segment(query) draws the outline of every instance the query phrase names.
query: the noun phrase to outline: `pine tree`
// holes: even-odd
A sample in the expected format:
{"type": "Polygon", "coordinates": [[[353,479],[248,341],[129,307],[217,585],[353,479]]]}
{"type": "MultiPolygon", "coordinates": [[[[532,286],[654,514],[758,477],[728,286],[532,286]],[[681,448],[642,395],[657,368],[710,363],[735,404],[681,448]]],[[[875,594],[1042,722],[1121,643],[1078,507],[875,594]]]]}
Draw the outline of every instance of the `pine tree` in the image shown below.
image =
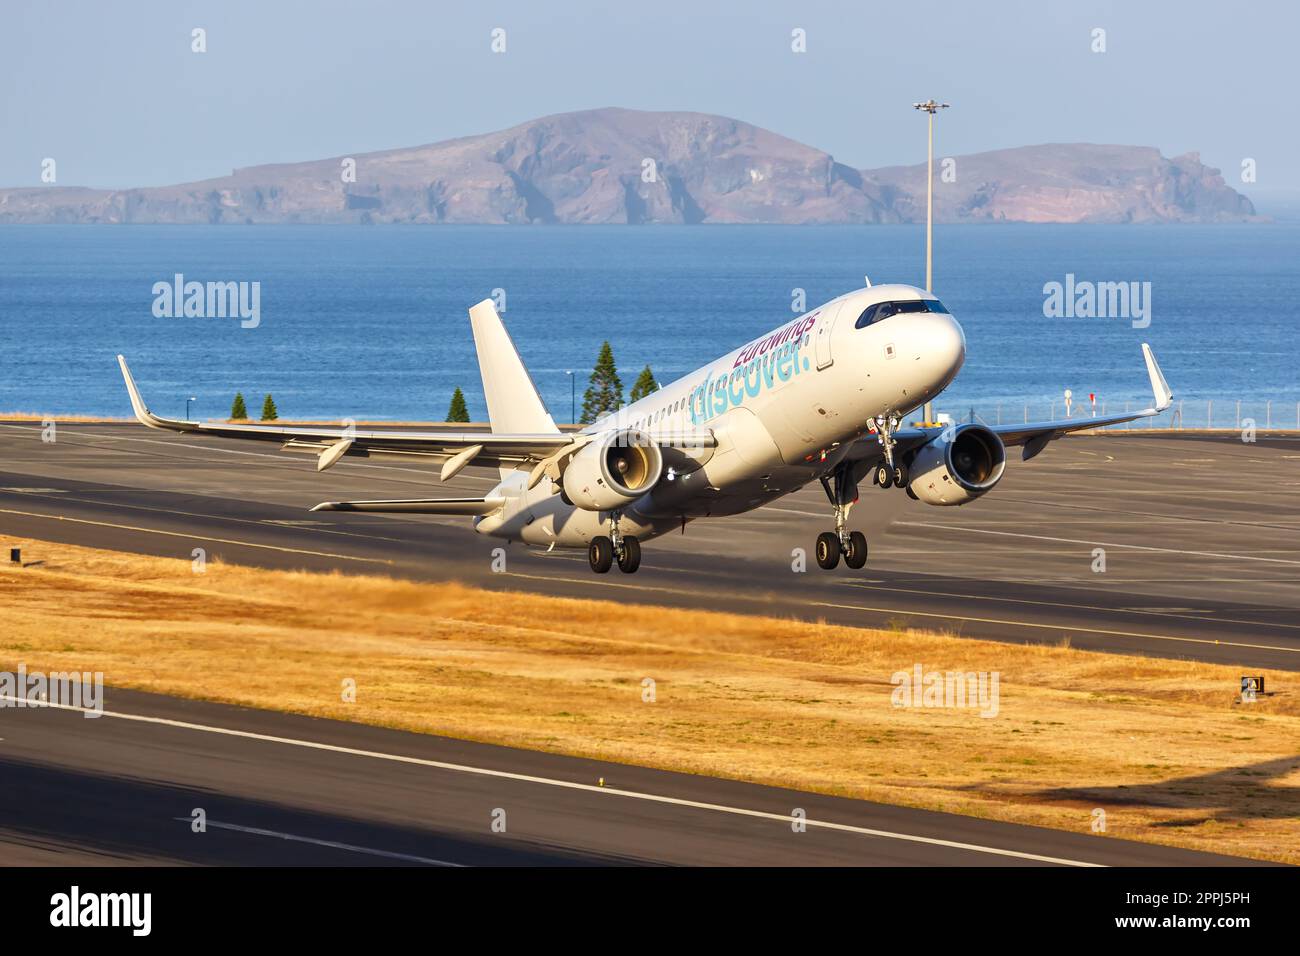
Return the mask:
{"type": "Polygon", "coordinates": [[[590,381],[589,388],[585,391],[581,420],[585,424],[590,424],[602,416],[618,409],[623,403],[622,384],[617,374],[613,353],[609,342],[605,341],[602,345],[590,381]]]}
{"type": "Polygon", "coordinates": [[[630,393],[630,400],[634,402],[651,394],[659,389],[649,365],[647,364],[637,379],[630,393]]]}
{"type": "Polygon", "coordinates": [[[261,421],[273,421],[278,420],[278,412],[271,394],[269,392],[265,397],[261,415],[261,421]]]}
{"type": "Polygon", "coordinates": [[[244,399],[241,392],[237,392],[233,402],[230,417],[231,419],[240,420],[247,419],[248,415],[244,399]]]}
{"type": "Polygon", "coordinates": [[[465,399],[461,389],[457,386],[453,393],[446,419],[447,422],[468,423],[470,419],[465,399]]]}

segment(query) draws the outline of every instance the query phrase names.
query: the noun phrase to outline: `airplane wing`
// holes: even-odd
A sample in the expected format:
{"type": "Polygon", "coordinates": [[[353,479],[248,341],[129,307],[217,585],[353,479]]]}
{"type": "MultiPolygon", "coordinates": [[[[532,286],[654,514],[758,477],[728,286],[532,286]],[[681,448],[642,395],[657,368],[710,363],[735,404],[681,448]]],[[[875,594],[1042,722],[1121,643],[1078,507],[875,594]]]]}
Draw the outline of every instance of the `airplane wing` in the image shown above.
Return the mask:
{"type": "Polygon", "coordinates": [[[481,498],[437,499],[379,500],[340,502],[324,502],[311,508],[311,512],[336,511],[379,513],[431,514],[464,516],[483,516],[498,510],[505,505],[507,499],[502,496],[490,496],[481,498]]]}
{"type": "MultiPolygon", "coordinates": [[[[1072,432],[1095,429],[1157,415],[1171,407],[1173,395],[1148,344],[1143,343],[1142,349],[1153,393],[1153,405],[1138,411],[1117,415],[1011,425],[988,426],[1008,447],[1023,446],[1022,460],[1030,460],[1042,451],[1050,441],[1072,432]]],[[[901,429],[895,432],[896,454],[902,454],[927,443],[943,433],[947,426],[901,429]]],[[[880,446],[874,437],[858,439],[848,457],[853,461],[876,460],[881,457],[880,446]]]]}
{"type": "Polygon", "coordinates": [[[447,480],[471,463],[489,466],[527,466],[553,459],[559,454],[575,450],[590,440],[590,436],[572,433],[512,434],[473,432],[383,430],[371,431],[347,427],[285,427],[268,424],[237,424],[185,421],[163,418],[149,411],[134,381],[124,357],[119,354],[118,359],[136,418],[144,425],[157,429],[281,443],[282,450],[318,454],[317,470],[323,471],[344,457],[399,456],[421,456],[442,462],[441,479],[447,480]]]}

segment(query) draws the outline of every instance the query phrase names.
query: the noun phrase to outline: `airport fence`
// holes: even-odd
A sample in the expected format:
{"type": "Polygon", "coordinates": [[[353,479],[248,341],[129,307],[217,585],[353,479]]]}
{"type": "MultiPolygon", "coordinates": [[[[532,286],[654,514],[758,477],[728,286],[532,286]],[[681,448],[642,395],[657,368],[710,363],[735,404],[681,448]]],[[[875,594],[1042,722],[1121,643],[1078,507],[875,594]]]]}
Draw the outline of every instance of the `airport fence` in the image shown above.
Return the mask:
{"type": "MultiPolygon", "coordinates": [[[[1199,399],[1175,399],[1171,408],[1158,415],[1132,422],[1107,427],[1120,430],[1148,428],[1182,430],[1241,430],[1252,426],[1257,430],[1300,430],[1300,401],[1199,399]]],[[[1012,424],[1045,421],[1077,421],[1140,410],[1151,405],[1148,397],[1144,400],[1071,404],[1068,409],[1063,401],[1043,404],[1027,403],[976,404],[960,408],[939,409],[958,422],[976,421],[989,425],[1012,424]]]]}

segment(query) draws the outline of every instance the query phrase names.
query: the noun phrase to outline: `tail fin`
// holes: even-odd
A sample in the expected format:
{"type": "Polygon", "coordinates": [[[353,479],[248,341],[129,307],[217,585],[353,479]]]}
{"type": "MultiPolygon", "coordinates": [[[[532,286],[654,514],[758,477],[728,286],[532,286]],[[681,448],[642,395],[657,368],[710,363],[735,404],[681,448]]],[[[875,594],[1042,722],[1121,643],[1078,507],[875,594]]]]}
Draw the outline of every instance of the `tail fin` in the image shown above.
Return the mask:
{"type": "Polygon", "coordinates": [[[469,312],[492,432],[524,434],[558,434],[559,430],[544,405],[491,300],[485,299],[471,308],[469,312]]]}

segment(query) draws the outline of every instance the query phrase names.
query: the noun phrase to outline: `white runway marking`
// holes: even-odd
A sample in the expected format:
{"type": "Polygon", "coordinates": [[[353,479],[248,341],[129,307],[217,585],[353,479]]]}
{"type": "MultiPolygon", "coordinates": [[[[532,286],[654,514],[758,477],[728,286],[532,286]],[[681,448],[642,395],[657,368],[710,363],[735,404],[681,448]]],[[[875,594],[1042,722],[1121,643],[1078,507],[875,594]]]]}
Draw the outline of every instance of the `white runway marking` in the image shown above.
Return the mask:
{"type": "MultiPolygon", "coordinates": [[[[1045,501],[1040,499],[1015,497],[1008,495],[996,499],[1000,502],[1027,504],[1035,507],[1065,509],[1098,513],[1112,517],[1125,516],[1140,518],[1152,518],[1163,521],[1223,525],[1227,526],[1289,531],[1298,530],[1290,525],[1284,525],[1226,520],[1221,518],[1210,518],[1191,515],[1172,515],[1154,512],[1123,510],[1109,507],[1086,505],[1068,502],[1045,501]]],[[[1065,519],[1054,516],[1050,520],[1054,523],[1067,520],[1083,523],[1096,520],[1084,517],[1065,519]]]]}
{"type": "MultiPolygon", "coordinates": [[[[304,843],[322,847],[435,866],[461,868],[462,864],[395,852],[306,837],[275,831],[208,820],[205,827],[279,839],[287,841],[304,843]]],[[[176,817],[177,821],[193,822],[190,817],[176,817]]]]}
{"type": "MultiPolygon", "coordinates": [[[[270,454],[226,448],[210,445],[193,445],[185,442],[117,435],[107,435],[82,432],[70,432],[78,437],[92,439],[87,442],[68,442],[62,437],[59,441],[80,447],[101,448],[105,443],[130,442],[159,445],[172,449],[182,449],[199,452],[212,452],[229,455],[259,458],[281,465],[291,465],[294,459],[283,457],[286,453],[270,454]]],[[[423,474],[415,468],[346,462],[348,467],[376,471],[392,471],[417,477],[423,474]]],[[[0,424],[1,427],[24,431],[40,432],[41,428],[10,424],[0,424]]],[[[496,483],[499,479],[465,475],[468,479],[496,483]]],[[[184,460],[204,461],[215,463],[212,459],[195,458],[184,460]]],[[[68,426],[62,426],[61,433],[68,432],[68,426]]],[[[310,472],[304,470],[304,476],[309,476],[310,472]]],[[[413,481],[409,483],[426,483],[422,481],[413,481]]],[[[127,421],[120,424],[134,424],[127,421]]],[[[307,456],[299,455],[300,459],[307,456]]]]}
{"type": "MultiPolygon", "coordinates": [[[[789,827],[791,815],[590,784],[375,751],[149,716],[104,710],[96,712],[105,717],[355,756],[578,791],[773,821],[789,827]]],[[[807,826],[874,837],[950,848],[991,855],[1076,867],[1098,867],[1102,864],[876,829],[808,818],[804,822],[807,826]]],[[[50,702],[45,707],[84,713],[92,709],[50,702]]],[[[0,699],[18,703],[19,698],[0,694],[0,699]]]]}
{"type": "Polygon", "coordinates": [[[357,562],[391,565],[392,560],[365,558],[342,554],[284,547],[258,543],[213,537],[200,534],[176,532],[83,519],[6,509],[0,509],[0,513],[39,518],[56,521],[83,524],[136,532],[182,538],[187,540],[226,544],[297,554],[326,557],[357,562]]]}
{"type": "Polygon", "coordinates": [[[314,520],[281,520],[241,518],[234,516],[189,512],[177,510],[70,496],[70,491],[59,491],[59,497],[45,494],[33,494],[32,497],[47,497],[62,502],[80,503],[100,507],[108,507],[181,517],[193,517],[229,523],[247,524],[262,527],[268,524],[305,528],[313,532],[397,543],[404,543],[405,539],[338,530],[327,526],[329,522],[314,520]]]}
{"type": "Polygon", "coordinates": [[[966,528],[920,522],[899,521],[898,525],[953,531],[967,533],[1003,536],[1098,547],[1105,547],[1194,556],[1295,565],[1300,565],[1300,560],[1293,560],[1224,553],[1166,548],[1130,544],[1072,539],[986,529],[966,528]]]}
{"type": "Polygon", "coordinates": [[[549,582],[560,582],[583,585],[598,585],[603,588],[612,587],[650,592],[661,592],[675,594],[683,593],[680,588],[659,587],[612,581],[606,579],[588,578],[577,579],[557,577],[550,575],[534,575],[517,572],[503,572],[501,576],[521,578],[531,580],[543,580],[549,582]]]}
{"type": "MultiPolygon", "coordinates": [[[[923,595],[936,595],[955,598],[962,600],[1020,604],[1053,608],[1095,611],[1120,610],[1159,617],[1169,617],[1218,623],[1230,623],[1300,630],[1300,624],[1289,624],[1253,621],[1219,617],[1212,612],[1193,607],[1171,607],[1163,608],[1136,606],[1117,608],[1113,606],[1101,606],[998,596],[907,588],[894,585],[878,586],[873,582],[846,580],[843,586],[889,593],[903,593],[923,595]]],[[[1071,583],[1071,578],[1060,578],[1064,583],[1071,583]]],[[[1205,583],[1205,579],[1197,578],[1198,583],[1205,583]]],[[[1290,583],[1288,578],[1282,583],[1290,583]]]]}
{"type": "Polygon", "coordinates": [[[820,602],[812,602],[812,606],[846,609],[911,616],[1019,627],[1027,627],[1057,631],[1062,633],[1095,634],[1110,636],[1131,637],[1163,641],[1183,642],[1208,645],[1300,653],[1300,647],[1287,647],[1247,643],[1216,639],[1185,637],[1084,627],[1060,623],[1041,623],[912,610],[905,608],[887,608],[820,602]]]}
{"type": "Polygon", "coordinates": [[[768,512],[772,512],[790,514],[800,516],[824,519],[828,516],[822,512],[812,512],[779,507],[772,505],[767,505],[758,510],[768,512]]]}

